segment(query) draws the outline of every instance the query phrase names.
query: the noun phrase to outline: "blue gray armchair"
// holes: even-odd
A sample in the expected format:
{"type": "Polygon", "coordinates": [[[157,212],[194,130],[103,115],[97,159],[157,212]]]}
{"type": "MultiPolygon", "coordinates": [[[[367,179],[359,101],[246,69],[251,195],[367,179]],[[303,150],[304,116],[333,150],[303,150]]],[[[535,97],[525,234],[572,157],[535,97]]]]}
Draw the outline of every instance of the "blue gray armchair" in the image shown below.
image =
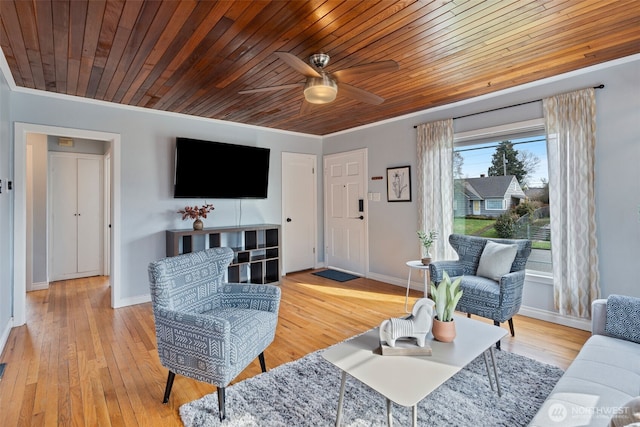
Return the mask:
{"type": "Polygon", "coordinates": [[[159,358],[162,365],[169,370],[163,403],[167,403],[176,373],[217,386],[220,421],[225,418],[225,387],[258,356],[262,371],[267,371],[263,352],[275,337],[281,293],[280,287],[271,285],[223,283],[224,274],[233,257],[232,249],[223,247],[210,249],[163,259],[149,264],[148,268],[159,358]]]}
{"type": "MultiPolygon", "coordinates": [[[[463,275],[461,283],[463,294],[455,309],[468,314],[469,318],[471,314],[494,320],[494,326],[508,320],[511,335],[515,336],[512,317],[520,310],[525,276],[525,266],[531,251],[531,241],[523,239],[493,239],[457,234],[451,234],[448,241],[459,256],[458,260],[431,262],[430,267],[431,280],[437,286],[442,280],[444,270],[448,273],[452,280],[463,275]],[[493,242],[488,248],[488,242],[493,242]]],[[[500,341],[495,344],[500,349],[500,341]]]]}

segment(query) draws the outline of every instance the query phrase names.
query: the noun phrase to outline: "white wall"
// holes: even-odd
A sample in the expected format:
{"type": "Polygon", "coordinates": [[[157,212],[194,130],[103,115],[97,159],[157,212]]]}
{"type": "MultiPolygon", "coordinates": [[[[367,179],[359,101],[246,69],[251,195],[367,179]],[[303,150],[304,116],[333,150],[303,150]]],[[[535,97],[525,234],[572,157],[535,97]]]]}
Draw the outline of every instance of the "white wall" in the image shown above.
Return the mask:
{"type": "MultiPolygon", "coordinates": [[[[414,125],[431,121],[485,111],[540,99],[547,96],[602,84],[607,87],[596,91],[597,113],[596,186],[597,219],[602,296],[617,293],[640,296],[640,282],[637,278],[635,263],[640,250],[640,169],[637,165],[640,160],[640,54],[632,57],[467,101],[426,111],[370,126],[329,135],[324,138],[324,154],[367,147],[369,151],[369,172],[371,176],[386,176],[386,168],[404,165],[412,165],[412,184],[416,179],[416,135],[414,125]]],[[[412,203],[386,203],[386,179],[378,181],[368,180],[369,192],[381,192],[381,202],[368,201],[369,232],[370,276],[405,285],[408,272],[404,262],[418,257],[416,188],[412,185],[412,203]]],[[[454,120],[454,129],[459,132],[542,117],[541,103],[534,103],[512,108],[454,120]]],[[[525,292],[524,304],[533,310],[552,311],[551,286],[547,285],[543,292],[525,292]]]]}
{"type": "MultiPolygon", "coordinates": [[[[322,147],[319,137],[245,126],[172,114],[120,107],[113,104],[80,102],[70,97],[48,96],[32,91],[14,91],[12,95],[12,120],[26,123],[118,133],[121,138],[121,248],[121,282],[120,295],[123,303],[147,300],[149,295],[147,268],[150,261],[165,257],[165,230],[191,226],[182,221],[176,211],[188,204],[203,203],[205,200],[173,199],[172,192],[175,136],[180,136],[272,148],[268,200],[210,200],[216,207],[215,212],[204,221],[208,227],[268,222],[281,223],[281,192],[280,162],[282,151],[310,153],[320,156],[322,147]]],[[[229,178],[230,183],[242,177],[242,165],[239,161],[237,176],[229,178]]],[[[215,168],[215,158],[210,165],[215,168]]]]}
{"type": "MultiPolygon", "coordinates": [[[[11,95],[7,81],[0,71],[0,180],[2,180],[2,192],[0,196],[0,351],[4,346],[11,328],[13,280],[12,269],[12,210],[13,206],[11,193],[8,189],[8,181],[12,180],[12,137],[10,121],[10,103],[11,95]]],[[[0,61],[4,61],[4,56],[0,54],[0,61]]]]}
{"type": "Polygon", "coordinates": [[[80,138],[70,138],[74,141],[72,147],[59,145],[59,137],[51,135],[47,137],[47,151],[80,153],[87,154],[104,155],[108,150],[110,144],[106,141],[93,140],[80,138]]]}

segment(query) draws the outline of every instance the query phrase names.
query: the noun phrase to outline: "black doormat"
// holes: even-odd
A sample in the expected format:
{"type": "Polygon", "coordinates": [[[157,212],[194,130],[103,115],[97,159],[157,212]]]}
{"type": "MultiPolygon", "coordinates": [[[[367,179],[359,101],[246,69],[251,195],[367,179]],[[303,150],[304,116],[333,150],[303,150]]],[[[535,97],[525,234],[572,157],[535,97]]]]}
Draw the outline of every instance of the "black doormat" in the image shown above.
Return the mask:
{"type": "Polygon", "coordinates": [[[312,274],[340,282],[344,282],[358,278],[358,276],[343,272],[329,269],[324,270],[312,273],[312,274]]]}

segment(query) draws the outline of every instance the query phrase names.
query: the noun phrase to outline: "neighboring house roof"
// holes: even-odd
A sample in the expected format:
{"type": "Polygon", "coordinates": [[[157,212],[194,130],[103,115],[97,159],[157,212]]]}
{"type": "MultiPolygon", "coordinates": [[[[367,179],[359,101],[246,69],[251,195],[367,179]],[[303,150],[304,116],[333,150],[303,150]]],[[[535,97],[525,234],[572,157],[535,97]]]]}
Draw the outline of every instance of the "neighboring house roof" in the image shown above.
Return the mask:
{"type": "Polygon", "coordinates": [[[464,187],[463,192],[465,196],[468,200],[483,200],[483,198],[473,187],[470,183],[466,182],[466,180],[461,180],[464,181],[464,187]]]}
{"type": "Polygon", "coordinates": [[[525,190],[524,191],[525,195],[530,199],[536,199],[540,197],[544,194],[545,189],[540,187],[532,187],[534,188],[529,188],[525,190]]]}
{"type": "Polygon", "coordinates": [[[516,179],[512,174],[505,176],[493,176],[474,178],[455,179],[457,185],[463,184],[465,196],[471,200],[481,200],[495,198],[504,198],[507,193],[511,193],[510,197],[524,198],[525,195],[516,179]],[[516,184],[516,191],[509,192],[510,187],[514,181],[516,184]]]}

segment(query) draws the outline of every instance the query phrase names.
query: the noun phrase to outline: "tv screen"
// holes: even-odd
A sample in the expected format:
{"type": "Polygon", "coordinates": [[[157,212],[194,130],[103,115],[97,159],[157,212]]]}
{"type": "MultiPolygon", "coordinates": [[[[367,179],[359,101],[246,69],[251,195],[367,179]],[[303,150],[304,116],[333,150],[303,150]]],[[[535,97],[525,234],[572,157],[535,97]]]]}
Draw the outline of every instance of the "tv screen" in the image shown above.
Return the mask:
{"type": "Polygon", "coordinates": [[[222,199],[247,198],[267,198],[270,149],[178,137],[176,143],[174,198],[199,198],[222,199]]]}

